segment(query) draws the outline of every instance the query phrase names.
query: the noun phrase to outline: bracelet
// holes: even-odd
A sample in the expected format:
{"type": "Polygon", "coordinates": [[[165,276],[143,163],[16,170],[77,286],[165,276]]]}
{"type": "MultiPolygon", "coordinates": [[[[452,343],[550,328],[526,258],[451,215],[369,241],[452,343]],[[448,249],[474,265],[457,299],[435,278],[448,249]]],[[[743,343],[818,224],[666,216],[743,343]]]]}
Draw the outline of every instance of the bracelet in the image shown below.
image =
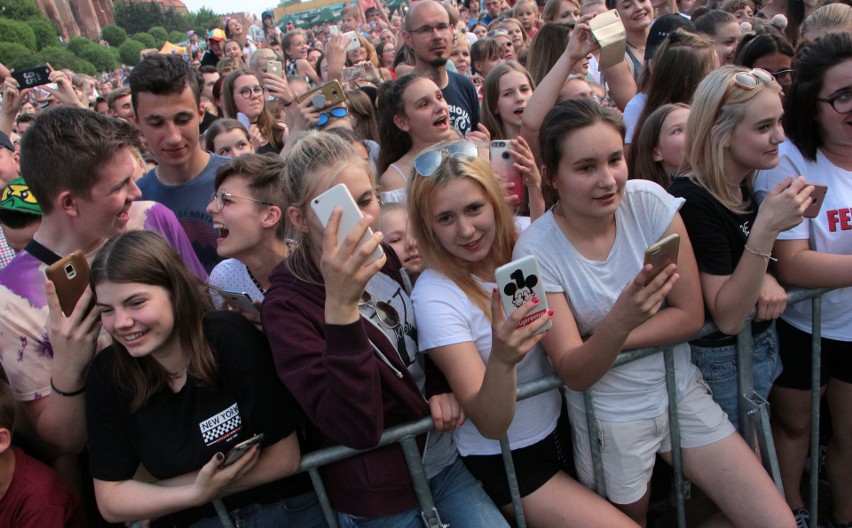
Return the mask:
{"type": "Polygon", "coordinates": [[[58,389],[55,385],[51,376],[50,381],[50,386],[53,392],[61,396],[67,397],[71,397],[79,395],[83,393],[86,389],[86,385],[84,383],[83,387],[75,391],[67,392],[58,389]]]}
{"type": "Polygon", "coordinates": [[[770,260],[776,262],[778,259],[771,256],[771,253],[761,253],[752,249],[746,244],[744,248],[746,251],[755,255],[762,257],[768,265],[770,260]]]}

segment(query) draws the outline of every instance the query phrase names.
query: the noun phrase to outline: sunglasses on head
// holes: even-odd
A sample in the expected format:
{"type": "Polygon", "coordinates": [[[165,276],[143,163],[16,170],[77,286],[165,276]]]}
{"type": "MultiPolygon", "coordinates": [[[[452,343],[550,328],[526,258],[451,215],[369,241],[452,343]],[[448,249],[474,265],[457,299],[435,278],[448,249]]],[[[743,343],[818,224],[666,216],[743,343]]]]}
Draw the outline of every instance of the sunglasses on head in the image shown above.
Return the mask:
{"type": "Polygon", "coordinates": [[[477,146],[474,142],[463,140],[451,144],[442,148],[429,150],[417,156],[414,163],[414,167],[417,174],[427,177],[432,176],[441,164],[446,155],[454,159],[460,159],[471,160],[478,157],[478,150],[477,146]]]}
{"type": "Polygon", "coordinates": [[[346,107],[337,107],[321,114],[318,121],[316,125],[319,127],[326,125],[330,121],[329,113],[332,117],[339,118],[344,117],[348,115],[348,111],[346,107]]]}
{"type": "Polygon", "coordinates": [[[771,84],[775,82],[775,79],[771,73],[761,68],[755,68],[748,72],[738,72],[733,78],[734,83],[739,87],[746,90],[752,90],[758,87],[761,81],[767,84],[771,84]]]}

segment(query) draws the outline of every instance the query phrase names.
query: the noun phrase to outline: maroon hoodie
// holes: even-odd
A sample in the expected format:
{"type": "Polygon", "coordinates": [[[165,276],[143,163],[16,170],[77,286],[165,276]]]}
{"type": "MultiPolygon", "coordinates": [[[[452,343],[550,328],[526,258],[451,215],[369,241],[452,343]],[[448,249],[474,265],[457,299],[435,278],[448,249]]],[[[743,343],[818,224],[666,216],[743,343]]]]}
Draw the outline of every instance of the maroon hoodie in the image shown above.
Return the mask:
{"type": "MultiPolygon", "coordinates": [[[[277,266],[270,275],[271,284],[262,306],[262,322],[271,346],[278,375],[299,402],[311,422],[309,434],[314,440],[308,448],[313,449],[339,444],[358,449],[370,448],[377,444],[384,429],[428,415],[428,406],[412,377],[393,346],[382,331],[363,319],[348,325],[325,324],[325,290],[319,270],[298,252],[277,266]],[[290,264],[300,258],[315,285],[299,279],[291,272],[290,264]]],[[[402,512],[418,507],[400,445],[393,444],[328,466],[321,473],[333,507],[337,511],[359,516],[378,517],[402,512]]],[[[402,283],[399,262],[390,248],[386,248],[387,262],[381,271],[402,283]]]]}

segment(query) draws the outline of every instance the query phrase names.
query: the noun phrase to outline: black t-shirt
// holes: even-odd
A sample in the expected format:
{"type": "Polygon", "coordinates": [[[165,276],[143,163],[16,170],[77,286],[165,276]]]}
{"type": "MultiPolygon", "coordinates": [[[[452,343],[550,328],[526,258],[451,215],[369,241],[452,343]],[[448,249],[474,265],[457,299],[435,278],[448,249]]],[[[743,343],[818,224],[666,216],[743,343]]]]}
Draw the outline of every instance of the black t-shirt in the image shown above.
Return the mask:
{"type": "MultiPolygon", "coordinates": [[[[217,361],[220,384],[214,391],[203,387],[191,376],[177,394],[167,388],[153,395],[142,409],[131,415],[129,408],[132,399],[129,392],[115,383],[113,371],[117,352],[112,346],[95,356],[88,378],[86,402],[91,474],[96,479],[113,482],[132,479],[140,463],[157,479],[166,479],[200,469],[218,452],[225,453],[234,445],[258,433],[264,433],[263,447],[271,445],[295,432],[302,425],[303,415],[297,403],[278,378],[265,336],[243,317],[231,312],[212,312],[204,316],[204,332],[217,361]]],[[[254,502],[265,503],[308,491],[309,485],[304,477],[279,480],[226,498],[225,503],[229,510],[254,502]]],[[[210,505],[174,514],[160,520],[169,525],[180,519],[180,525],[215,513],[210,505]]]]}
{"type": "Polygon", "coordinates": [[[449,106],[450,125],[465,137],[471,132],[476,130],[480,119],[479,102],[475,87],[470,80],[459,74],[448,70],[449,81],[446,87],[442,89],[442,93],[449,106]]]}
{"type": "MultiPolygon", "coordinates": [[[[750,205],[746,214],[737,214],[725,207],[705,189],[687,177],[680,177],[673,180],[668,189],[669,193],[686,200],[680,211],[692,244],[699,270],[705,273],[722,276],[733,274],[745,249],[749,234],[757,215],[757,205],[747,186],[743,185],[741,189],[744,198],[750,205]]],[[[719,332],[703,339],[713,341],[713,346],[727,345],[731,341],[736,339],[719,332]]],[[[771,320],[752,324],[752,333],[757,333],[769,327],[771,320]]]]}
{"type": "Polygon", "coordinates": [[[207,66],[207,65],[216,67],[220,59],[217,55],[210,50],[204,52],[201,58],[200,63],[201,66],[207,66]]]}

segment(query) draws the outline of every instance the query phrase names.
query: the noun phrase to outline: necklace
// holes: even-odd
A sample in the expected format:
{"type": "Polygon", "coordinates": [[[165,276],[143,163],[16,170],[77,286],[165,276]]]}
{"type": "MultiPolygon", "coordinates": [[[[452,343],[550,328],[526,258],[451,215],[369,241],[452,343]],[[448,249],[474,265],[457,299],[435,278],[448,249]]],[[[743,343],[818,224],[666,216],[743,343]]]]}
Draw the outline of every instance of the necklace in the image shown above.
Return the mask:
{"type": "Polygon", "coordinates": [[[265,295],[266,291],[266,289],[261,286],[259,282],[248,267],[247,265],[246,267],[247,273],[254,284],[261,293],[261,294],[265,295]]]}
{"type": "Polygon", "coordinates": [[[626,40],[626,43],[632,48],[638,51],[644,52],[645,51],[645,47],[640,47],[636,46],[630,42],[631,41],[626,40]]]}

